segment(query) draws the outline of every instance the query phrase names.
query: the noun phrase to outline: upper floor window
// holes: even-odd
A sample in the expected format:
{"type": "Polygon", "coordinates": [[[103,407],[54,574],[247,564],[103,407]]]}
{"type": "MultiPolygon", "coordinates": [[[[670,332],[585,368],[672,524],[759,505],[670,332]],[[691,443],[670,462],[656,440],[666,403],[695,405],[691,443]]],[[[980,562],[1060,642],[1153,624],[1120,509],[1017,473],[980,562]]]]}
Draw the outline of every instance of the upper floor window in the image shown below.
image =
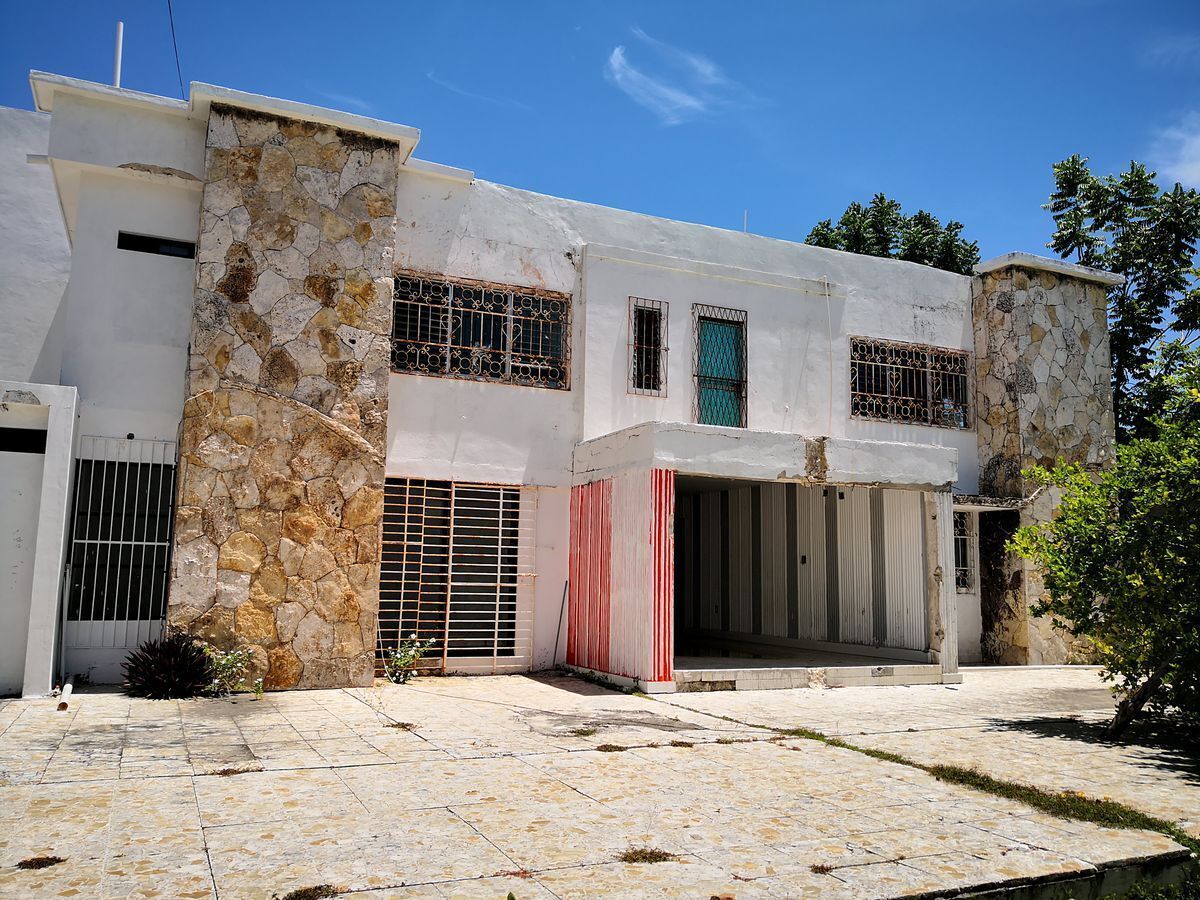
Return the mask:
{"type": "Polygon", "coordinates": [[[745,311],[698,304],[694,304],[695,345],[693,369],[696,386],[696,421],[701,424],[747,427],[747,354],[746,327],[747,315],[745,311]]]}
{"type": "Polygon", "coordinates": [[[393,371],[558,389],[569,389],[570,333],[570,295],[480,283],[444,280],[406,273],[395,280],[392,344],[393,371]]]}
{"type": "Polygon", "coordinates": [[[970,396],[969,354],[960,350],[858,337],[850,337],[850,394],[851,416],[901,423],[964,429],[969,428],[970,396]]]}
{"type": "Polygon", "coordinates": [[[665,301],[629,297],[629,393],[663,397],[667,396],[668,305],[665,301]]]}

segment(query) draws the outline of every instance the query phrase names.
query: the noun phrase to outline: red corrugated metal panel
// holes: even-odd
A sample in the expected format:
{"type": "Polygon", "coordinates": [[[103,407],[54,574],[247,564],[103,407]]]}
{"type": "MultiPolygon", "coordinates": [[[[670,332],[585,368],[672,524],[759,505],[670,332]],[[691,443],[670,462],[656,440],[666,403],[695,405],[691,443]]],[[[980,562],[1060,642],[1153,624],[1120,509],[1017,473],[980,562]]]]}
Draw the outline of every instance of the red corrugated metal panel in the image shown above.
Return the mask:
{"type": "Polygon", "coordinates": [[[571,664],[607,672],[609,651],[609,612],[611,549],[611,482],[606,480],[572,488],[570,530],[567,660],[571,664]]]}
{"type": "Polygon", "coordinates": [[[675,495],[674,474],[673,470],[655,469],[651,474],[653,505],[652,518],[653,582],[653,625],[655,637],[651,679],[655,681],[669,681],[673,676],[674,527],[674,511],[675,495]]]}

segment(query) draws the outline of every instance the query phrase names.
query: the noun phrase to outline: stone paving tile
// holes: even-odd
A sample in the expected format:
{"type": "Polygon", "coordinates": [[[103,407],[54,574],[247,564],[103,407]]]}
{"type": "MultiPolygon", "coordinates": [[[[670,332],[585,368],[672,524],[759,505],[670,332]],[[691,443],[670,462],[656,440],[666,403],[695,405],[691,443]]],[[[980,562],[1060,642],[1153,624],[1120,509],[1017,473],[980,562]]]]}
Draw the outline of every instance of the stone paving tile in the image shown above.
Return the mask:
{"type": "Polygon", "coordinates": [[[447,810],[436,810],[413,816],[380,821],[368,816],[332,817],[208,828],[205,833],[218,894],[235,897],[267,897],[314,884],[329,883],[350,891],[458,879],[511,870],[518,867],[462,819],[447,810]]]}
{"type": "MultiPolygon", "coordinates": [[[[1040,873],[1088,871],[1091,866],[1173,850],[1163,836],[1053,819],[1016,803],[936,781],[923,772],[832,747],[718,719],[713,712],[762,722],[736,705],[745,702],[761,715],[783,694],[792,696],[767,724],[809,724],[805,703],[838,702],[820,709],[883,740],[914,733],[878,731],[883,717],[951,723],[933,737],[969,736],[1008,702],[1012,691],[968,689],[963,705],[939,686],[907,693],[883,710],[873,697],[884,689],[684,696],[664,701],[610,692],[568,677],[422,678],[410,685],[173,703],[132,701],[115,694],[78,694],[69,713],[55,713],[50,701],[16,701],[0,706],[0,896],[58,896],[261,897],[327,882],[367,897],[571,897],[850,897],[979,884],[1040,873]],[[615,861],[621,850],[648,845],[680,855],[670,863],[632,866],[615,861]],[[14,862],[36,853],[64,855],[66,863],[39,871],[17,871],[14,862]],[[621,745],[624,752],[599,752],[601,744],[621,745]]],[[[1129,748],[1118,758],[1143,798],[1171,795],[1175,781],[1161,778],[1154,748],[1129,748]]],[[[1065,707],[1061,693],[1092,698],[1095,686],[1051,671],[1034,690],[1042,702],[1065,707]]],[[[1072,744],[1065,765],[1097,768],[1097,790],[1110,774],[1112,748],[1072,744]]],[[[1046,739],[1018,731],[1021,765],[1045,765],[1046,739]]],[[[1035,715],[1021,699],[1015,713],[1035,715]]]]}
{"type": "Polygon", "coordinates": [[[1111,717],[1114,700],[1093,666],[1044,669],[967,669],[962,685],[788,690],[747,693],[676,694],[659,697],[665,704],[778,728],[805,727],[841,737],[861,746],[894,752],[927,763],[976,768],[995,776],[1056,791],[1080,791],[1098,799],[1112,799],[1157,816],[1174,820],[1200,837],[1200,759],[1177,748],[1138,743],[1136,732],[1128,744],[1114,745],[1099,740],[1094,725],[1111,717]]]}

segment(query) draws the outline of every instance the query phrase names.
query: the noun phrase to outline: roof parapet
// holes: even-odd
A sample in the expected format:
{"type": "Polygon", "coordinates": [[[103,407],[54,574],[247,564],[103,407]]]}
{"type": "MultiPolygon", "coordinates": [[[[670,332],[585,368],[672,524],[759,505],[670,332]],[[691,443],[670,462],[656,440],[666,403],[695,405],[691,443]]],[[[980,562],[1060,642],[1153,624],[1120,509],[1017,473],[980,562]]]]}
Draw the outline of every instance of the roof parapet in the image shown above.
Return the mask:
{"type": "Polygon", "coordinates": [[[976,275],[981,275],[1008,267],[1015,266],[1098,283],[1107,286],[1118,286],[1125,283],[1125,276],[1090,267],[1076,264],[1063,260],[1045,257],[1025,252],[1010,252],[976,264],[973,269],[976,275]]]}

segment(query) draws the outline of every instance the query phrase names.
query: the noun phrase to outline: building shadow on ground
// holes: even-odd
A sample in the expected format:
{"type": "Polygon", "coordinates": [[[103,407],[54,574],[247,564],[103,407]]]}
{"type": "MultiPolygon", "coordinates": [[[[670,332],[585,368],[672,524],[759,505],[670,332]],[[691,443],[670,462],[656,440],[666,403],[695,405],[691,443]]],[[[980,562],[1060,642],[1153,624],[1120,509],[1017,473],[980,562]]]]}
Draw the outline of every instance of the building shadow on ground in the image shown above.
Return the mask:
{"type": "Polygon", "coordinates": [[[1200,736],[1183,734],[1172,720],[1140,720],[1132,724],[1119,741],[1106,738],[1107,720],[1092,720],[1067,717],[1042,717],[1026,719],[989,719],[989,728],[1020,732],[1028,735],[1060,741],[1064,740],[1095,746],[1098,750],[1105,748],[1125,751],[1126,758],[1133,764],[1183,777],[1190,783],[1200,785],[1200,736]]]}

